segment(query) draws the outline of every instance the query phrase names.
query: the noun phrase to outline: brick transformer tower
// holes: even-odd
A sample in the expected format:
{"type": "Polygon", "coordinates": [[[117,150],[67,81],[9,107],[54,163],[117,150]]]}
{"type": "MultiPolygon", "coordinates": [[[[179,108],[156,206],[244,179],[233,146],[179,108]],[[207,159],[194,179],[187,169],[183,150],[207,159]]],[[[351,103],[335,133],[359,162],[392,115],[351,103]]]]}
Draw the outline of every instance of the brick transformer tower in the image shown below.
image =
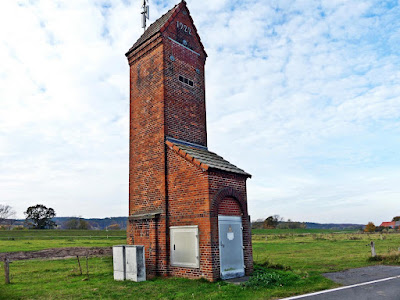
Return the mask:
{"type": "Polygon", "coordinates": [[[239,277],[251,273],[253,268],[250,221],[247,209],[246,180],[252,176],[207,149],[204,66],[207,56],[187,7],[186,2],[182,1],[153,23],[126,53],[130,67],[130,127],[129,218],[127,236],[128,244],[145,245],[146,268],[148,275],[168,275],[195,278],[203,277],[211,281],[221,278],[239,277]]]}

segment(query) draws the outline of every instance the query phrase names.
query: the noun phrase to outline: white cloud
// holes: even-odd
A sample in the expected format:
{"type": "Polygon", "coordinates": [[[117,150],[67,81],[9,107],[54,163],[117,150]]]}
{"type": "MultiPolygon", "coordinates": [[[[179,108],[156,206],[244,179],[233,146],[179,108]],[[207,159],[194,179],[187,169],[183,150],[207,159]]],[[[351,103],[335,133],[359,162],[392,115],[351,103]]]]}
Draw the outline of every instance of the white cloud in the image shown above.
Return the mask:
{"type": "MultiPolygon", "coordinates": [[[[398,157],[400,125],[400,74],[399,45],[400,37],[399,6],[376,1],[208,1],[187,1],[192,16],[209,56],[206,65],[206,82],[209,147],[254,175],[248,184],[250,214],[255,219],[273,214],[304,221],[347,222],[380,221],[391,217],[400,192],[397,181],[400,164],[398,157]]],[[[128,192],[129,68],[124,54],[140,35],[140,1],[31,1],[5,2],[0,13],[0,165],[0,202],[12,204],[21,216],[27,206],[40,202],[53,206],[60,215],[106,216],[127,215],[128,192]]],[[[151,23],[176,3],[168,2],[150,2],[151,23]]]]}

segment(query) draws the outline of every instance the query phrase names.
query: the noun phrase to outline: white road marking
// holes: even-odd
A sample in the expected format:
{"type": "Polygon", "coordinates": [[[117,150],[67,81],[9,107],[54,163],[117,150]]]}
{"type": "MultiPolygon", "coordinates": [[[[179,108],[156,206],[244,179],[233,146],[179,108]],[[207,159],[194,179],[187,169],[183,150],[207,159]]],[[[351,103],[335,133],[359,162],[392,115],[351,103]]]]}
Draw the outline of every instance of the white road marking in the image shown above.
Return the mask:
{"type": "Polygon", "coordinates": [[[400,278],[400,275],[396,276],[367,282],[352,285],[348,286],[345,286],[327,290],[311,293],[302,295],[285,298],[280,299],[282,300],[292,300],[305,298],[307,297],[319,295],[333,292],[352,288],[382,282],[395,279],[400,278]]]}

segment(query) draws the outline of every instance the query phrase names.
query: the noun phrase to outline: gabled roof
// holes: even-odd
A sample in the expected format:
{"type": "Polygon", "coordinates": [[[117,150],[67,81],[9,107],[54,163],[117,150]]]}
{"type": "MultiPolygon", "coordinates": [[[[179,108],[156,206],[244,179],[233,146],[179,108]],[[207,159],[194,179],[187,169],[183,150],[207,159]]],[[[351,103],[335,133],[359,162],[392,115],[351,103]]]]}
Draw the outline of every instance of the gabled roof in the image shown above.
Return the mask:
{"type": "Polygon", "coordinates": [[[251,178],[251,175],[243,170],[232,164],[226,160],[222,157],[210,151],[206,147],[167,137],[166,144],[173,150],[178,154],[190,162],[205,170],[211,169],[215,169],[238,174],[246,176],[251,178]]]}
{"type": "Polygon", "coordinates": [[[396,223],[397,222],[381,222],[383,223],[379,226],[386,227],[395,227],[396,223]]]}
{"type": "MultiPolygon", "coordinates": [[[[186,2],[183,0],[178,4],[176,5],[166,13],[150,25],[140,37],[133,45],[125,55],[128,56],[131,52],[137,48],[146,41],[159,32],[163,32],[166,28],[172,21],[173,19],[179,12],[183,7],[186,7],[186,2]]],[[[200,38],[195,27],[194,26],[194,30],[202,48],[206,56],[207,56],[200,38]]],[[[188,9],[188,16],[193,24],[193,20],[188,9]]]]}

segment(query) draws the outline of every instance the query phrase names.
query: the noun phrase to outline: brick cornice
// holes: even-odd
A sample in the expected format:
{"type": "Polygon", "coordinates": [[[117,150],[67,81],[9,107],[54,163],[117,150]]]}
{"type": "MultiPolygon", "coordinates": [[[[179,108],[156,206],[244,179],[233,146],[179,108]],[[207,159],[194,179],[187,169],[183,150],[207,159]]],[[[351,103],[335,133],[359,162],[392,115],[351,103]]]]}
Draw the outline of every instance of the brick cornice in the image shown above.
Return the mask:
{"type": "Polygon", "coordinates": [[[162,43],[162,38],[160,33],[158,33],[144,43],[139,47],[129,54],[127,57],[129,64],[130,65],[131,65],[136,61],[148,53],[157,46],[162,43]]]}

